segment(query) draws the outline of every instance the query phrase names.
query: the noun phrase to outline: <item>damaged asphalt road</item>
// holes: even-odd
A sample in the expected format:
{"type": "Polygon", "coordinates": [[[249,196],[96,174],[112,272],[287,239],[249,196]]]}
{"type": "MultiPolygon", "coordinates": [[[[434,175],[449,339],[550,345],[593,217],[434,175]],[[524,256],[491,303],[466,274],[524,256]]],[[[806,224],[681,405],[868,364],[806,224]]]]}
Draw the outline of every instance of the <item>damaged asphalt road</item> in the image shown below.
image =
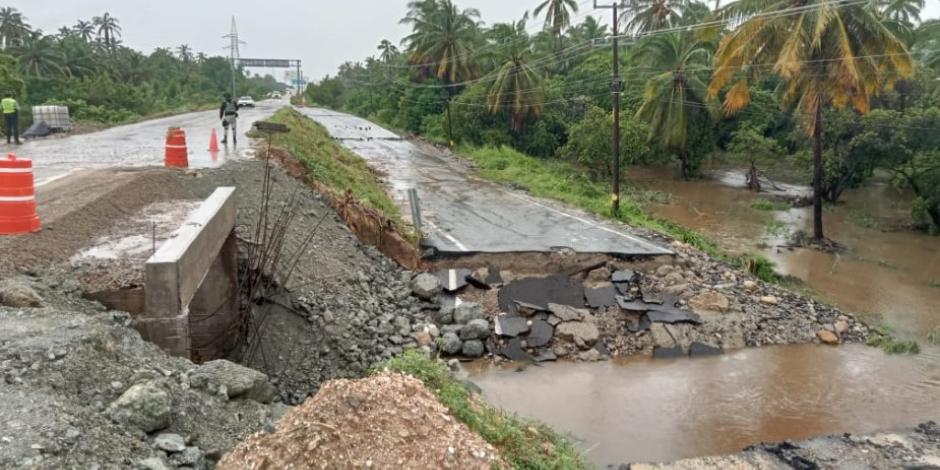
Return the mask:
{"type": "Polygon", "coordinates": [[[402,139],[395,134],[361,118],[325,109],[307,108],[298,110],[327,128],[331,135],[383,173],[404,215],[410,213],[407,197],[407,189],[416,188],[420,199],[423,227],[428,242],[437,252],[445,254],[464,253],[545,252],[569,249],[579,252],[624,255],[663,255],[671,252],[628,232],[626,228],[546,201],[538,200],[527,195],[474,177],[467,166],[429,145],[421,145],[402,139]]]}

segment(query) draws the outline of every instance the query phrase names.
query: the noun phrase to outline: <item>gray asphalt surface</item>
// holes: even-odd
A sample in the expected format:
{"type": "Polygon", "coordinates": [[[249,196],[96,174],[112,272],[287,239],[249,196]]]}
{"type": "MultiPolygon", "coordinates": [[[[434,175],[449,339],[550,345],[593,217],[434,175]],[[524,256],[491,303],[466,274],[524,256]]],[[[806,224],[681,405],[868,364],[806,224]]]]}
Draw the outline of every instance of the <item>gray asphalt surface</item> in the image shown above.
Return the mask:
{"type": "Polygon", "coordinates": [[[215,126],[220,142],[222,138],[222,129],[217,110],[184,114],[116,127],[93,133],[50,137],[28,141],[20,146],[4,146],[2,152],[15,152],[18,156],[33,159],[35,183],[39,187],[81,169],[88,169],[163,165],[166,130],[170,127],[182,127],[186,132],[190,168],[220,167],[227,159],[243,156],[251,147],[246,133],[255,121],[266,118],[279,108],[286,105],[287,101],[267,100],[258,103],[255,109],[241,109],[238,125],[239,143],[237,147],[230,142],[228,146],[220,145],[220,152],[214,156],[208,151],[211,129],[215,126]]]}
{"type": "Polygon", "coordinates": [[[364,119],[326,109],[306,108],[299,110],[328,129],[331,135],[385,174],[403,214],[410,214],[406,191],[412,187],[418,190],[427,242],[441,253],[473,253],[544,252],[567,248],[577,252],[625,255],[660,255],[672,252],[630,233],[626,228],[550,201],[541,200],[474,177],[466,165],[428,146],[418,146],[364,119]]]}

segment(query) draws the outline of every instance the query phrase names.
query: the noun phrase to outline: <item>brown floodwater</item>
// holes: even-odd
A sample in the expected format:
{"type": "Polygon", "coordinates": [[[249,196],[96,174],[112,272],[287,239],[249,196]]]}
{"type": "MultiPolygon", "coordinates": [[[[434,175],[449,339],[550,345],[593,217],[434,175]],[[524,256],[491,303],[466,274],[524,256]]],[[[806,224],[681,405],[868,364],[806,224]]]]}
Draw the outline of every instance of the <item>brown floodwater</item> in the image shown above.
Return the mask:
{"type": "Polygon", "coordinates": [[[841,204],[824,212],[824,226],[827,236],[844,246],[845,250],[835,255],[814,250],[785,248],[787,235],[796,231],[812,232],[811,206],[780,211],[761,211],[751,207],[755,200],[766,197],[732,185],[725,173],[719,178],[687,182],[678,181],[668,169],[630,169],[629,177],[634,183],[672,195],[671,203],[651,205],[654,213],[705,233],[730,252],[763,254],[777,263],[778,272],[795,276],[804,281],[825,300],[845,310],[862,315],[871,322],[888,324],[901,334],[923,338],[929,332],[940,327],[940,238],[900,227],[909,220],[910,196],[883,182],[874,182],[863,188],[846,191],[841,204]]]}
{"type": "MultiPolygon", "coordinates": [[[[913,426],[928,419],[940,420],[940,349],[924,344],[927,332],[940,328],[940,238],[900,228],[909,218],[909,195],[880,182],[846,192],[843,204],[827,209],[823,217],[827,234],[846,248],[838,254],[784,247],[789,234],[799,230],[811,233],[811,207],[768,212],[751,208],[755,200],[768,197],[743,190],[741,173],[721,173],[711,179],[688,182],[678,181],[671,170],[629,169],[630,182],[672,195],[671,202],[650,207],[655,214],[704,232],[729,252],[763,254],[776,262],[778,272],[798,277],[828,302],[861,316],[873,324],[888,323],[900,335],[919,339],[923,349],[920,355],[889,356],[877,349],[852,344],[836,348],[813,345],[775,347],[734,351],[719,357],[690,360],[654,360],[643,357],[596,363],[559,363],[517,371],[479,363],[471,366],[471,380],[479,385],[489,402],[515,413],[541,420],[573,435],[592,462],[601,465],[646,461],[669,461],[689,457],[737,452],[751,444],[843,432],[864,433],[913,426]]],[[[780,185],[785,194],[805,192],[808,188],[780,185]]]]}
{"type": "Polygon", "coordinates": [[[654,360],[643,356],[596,363],[557,363],[518,371],[477,362],[470,367],[470,380],[480,386],[488,402],[523,416],[535,418],[571,435],[590,460],[600,466],[632,462],[661,462],[697,456],[733,453],[756,443],[847,432],[864,433],[907,427],[931,419],[940,420],[940,351],[929,349],[917,356],[889,356],[876,349],[854,344],[838,347],[803,345],[740,350],[722,356],[698,359],[654,360]]]}

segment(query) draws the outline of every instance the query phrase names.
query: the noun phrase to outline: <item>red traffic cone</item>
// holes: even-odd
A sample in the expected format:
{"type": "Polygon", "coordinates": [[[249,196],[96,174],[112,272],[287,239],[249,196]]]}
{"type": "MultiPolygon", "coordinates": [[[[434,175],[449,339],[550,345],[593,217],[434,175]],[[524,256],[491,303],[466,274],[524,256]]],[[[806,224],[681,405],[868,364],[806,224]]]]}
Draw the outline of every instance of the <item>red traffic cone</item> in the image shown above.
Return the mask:
{"type": "Polygon", "coordinates": [[[216,129],[212,128],[209,147],[209,152],[218,152],[220,151],[218,142],[217,137],[216,129]]]}

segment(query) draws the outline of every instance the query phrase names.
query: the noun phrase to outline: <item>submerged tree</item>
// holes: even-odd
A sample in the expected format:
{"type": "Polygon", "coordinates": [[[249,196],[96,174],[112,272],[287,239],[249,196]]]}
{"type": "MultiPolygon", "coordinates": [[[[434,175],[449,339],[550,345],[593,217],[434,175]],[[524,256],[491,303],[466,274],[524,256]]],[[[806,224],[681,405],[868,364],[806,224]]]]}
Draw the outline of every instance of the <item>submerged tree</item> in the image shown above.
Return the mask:
{"type": "Polygon", "coordinates": [[[731,84],[724,98],[724,112],[729,115],[735,114],[750,102],[749,85],[764,75],[772,74],[782,79],[782,105],[793,106],[813,140],[814,182],[814,238],[821,242],[824,238],[822,208],[823,151],[822,146],[822,111],[829,106],[842,107],[851,106],[863,114],[869,110],[871,97],[892,87],[897,78],[911,76],[914,64],[904,44],[879,20],[877,11],[869,5],[841,4],[825,0],[769,3],[765,0],[739,0],[721,9],[722,16],[737,23],[737,28],[723,38],[716,55],[716,67],[709,90],[711,96],[716,97],[727,85],[731,84]],[[793,14],[782,15],[781,11],[789,11],[796,6],[805,7],[793,14]]]}

